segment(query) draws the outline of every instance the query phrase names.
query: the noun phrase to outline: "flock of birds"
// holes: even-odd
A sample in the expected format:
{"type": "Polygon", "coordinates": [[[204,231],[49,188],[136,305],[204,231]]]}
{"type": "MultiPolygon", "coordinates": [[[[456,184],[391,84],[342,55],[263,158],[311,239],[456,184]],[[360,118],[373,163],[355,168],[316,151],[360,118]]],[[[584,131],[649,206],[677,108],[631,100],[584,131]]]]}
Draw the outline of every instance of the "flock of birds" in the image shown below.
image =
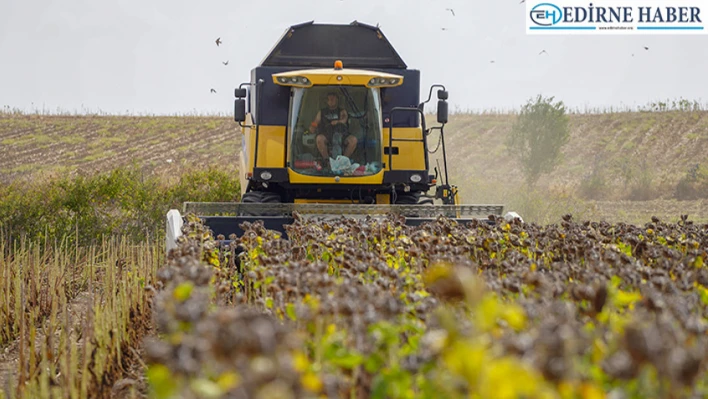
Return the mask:
{"type": "MultiPolygon", "coordinates": [[[[446,8],[446,11],[449,11],[453,17],[456,16],[454,9],[450,8],[446,8]]],[[[221,45],[222,42],[219,36],[215,41],[217,47],[221,45]]],[[[548,52],[544,49],[538,53],[539,56],[544,54],[548,55],[548,52]]],[[[211,87],[210,92],[214,94],[217,93],[215,89],[211,87]]],[[[228,60],[221,63],[225,66],[229,64],[228,60]]],[[[448,29],[443,26],[440,30],[447,31],[448,29]]],[[[644,50],[648,51],[650,47],[644,46],[644,50]]],[[[519,4],[525,3],[525,0],[521,0],[519,4]]],[[[495,60],[490,60],[490,63],[495,63],[495,60]]],[[[377,23],[376,27],[378,28],[381,26],[377,23]]],[[[634,57],[634,53],[630,56],[634,57]]]]}
{"type": "MultiPolygon", "coordinates": [[[[452,15],[454,18],[455,14],[454,9],[450,8],[446,8],[446,11],[449,11],[452,15]]],[[[544,54],[548,55],[548,52],[544,49],[538,53],[539,56],[544,54]]],[[[449,30],[447,28],[443,27],[442,26],[441,30],[445,31],[449,30]]],[[[644,46],[644,50],[648,51],[650,47],[644,46]]],[[[519,4],[525,3],[525,0],[521,0],[519,4]]],[[[490,60],[490,63],[495,63],[495,60],[490,60]]],[[[632,57],[634,57],[634,54],[632,54],[632,57]]],[[[378,23],[377,26],[378,28],[378,23]]]]}
{"type": "MultiPolygon", "coordinates": [[[[446,11],[449,11],[452,15],[453,17],[456,16],[454,9],[450,8],[446,8],[446,11]]],[[[540,55],[544,54],[548,55],[547,51],[545,49],[538,53],[538,55],[540,55]]],[[[443,27],[442,26],[441,30],[445,31],[449,30],[447,28],[443,27]]],[[[524,1],[526,0],[521,0],[519,4],[526,2],[524,1]]],[[[490,60],[490,63],[495,63],[495,60],[490,60]]]]}
{"type": "MultiPolygon", "coordinates": [[[[215,41],[216,46],[218,47],[220,46],[222,42],[220,37],[218,37],[215,41]]],[[[229,60],[225,60],[227,61],[222,61],[222,63],[224,66],[228,66],[229,62],[229,60]]],[[[211,88],[210,91],[210,93],[215,94],[218,92],[213,88],[211,88]]]]}

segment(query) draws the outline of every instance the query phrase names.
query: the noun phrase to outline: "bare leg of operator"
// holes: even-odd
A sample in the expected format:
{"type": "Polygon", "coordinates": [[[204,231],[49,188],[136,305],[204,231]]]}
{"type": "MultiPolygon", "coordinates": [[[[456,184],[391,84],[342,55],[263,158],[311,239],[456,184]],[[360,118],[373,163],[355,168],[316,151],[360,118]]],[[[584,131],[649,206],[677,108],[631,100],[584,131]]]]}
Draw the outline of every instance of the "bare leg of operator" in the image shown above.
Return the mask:
{"type": "Polygon", "coordinates": [[[344,141],[346,148],[343,155],[347,157],[348,158],[350,158],[356,148],[357,142],[356,136],[350,135],[344,141]]]}
{"type": "Polygon", "coordinates": [[[329,161],[329,157],[327,149],[327,141],[325,136],[321,134],[317,136],[316,141],[317,147],[325,162],[329,161]]]}

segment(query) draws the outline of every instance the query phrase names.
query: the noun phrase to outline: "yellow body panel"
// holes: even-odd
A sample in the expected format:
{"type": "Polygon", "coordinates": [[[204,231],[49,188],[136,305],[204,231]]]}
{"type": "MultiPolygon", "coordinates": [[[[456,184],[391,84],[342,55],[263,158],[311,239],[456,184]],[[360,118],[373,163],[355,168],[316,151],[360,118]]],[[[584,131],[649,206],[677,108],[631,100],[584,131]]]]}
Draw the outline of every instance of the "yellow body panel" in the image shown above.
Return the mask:
{"type": "Polygon", "coordinates": [[[248,185],[248,178],[252,173],[253,151],[253,147],[249,145],[250,141],[246,140],[251,128],[247,126],[251,126],[253,122],[251,114],[247,113],[244,123],[244,127],[240,129],[242,136],[241,141],[241,152],[239,158],[239,176],[241,189],[243,193],[248,185]]]}
{"type": "MultiPolygon", "coordinates": [[[[399,153],[392,156],[392,162],[393,170],[425,170],[425,151],[423,142],[403,141],[393,141],[392,145],[399,148],[399,153]]],[[[409,139],[422,139],[422,128],[393,128],[392,134],[394,139],[400,138],[409,139]]],[[[383,135],[383,146],[388,146],[389,140],[389,129],[384,128],[383,135]]],[[[389,156],[383,154],[383,160],[386,164],[386,170],[390,170],[391,166],[388,164],[389,156]]]]}
{"type": "Polygon", "coordinates": [[[376,194],[376,203],[379,204],[390,204],[390,194],[376,194]]]}
{"type": "MultiPolygon", "coordinates": [[[[259,139],[258,148],[257,167],[261,168],[270,167],[284,167],[285,152],[285,126],[265,126],[263,125],[259,127],[258,137],[259,139]]],[[[248,156],[245,165],[247,171],[252,171],[255,166],[253,156],[256,145],[256,129],[254,127],[244,129],[244,139],[248,156]]]]}
{"type": "Polygon", "coordinates": [[[345,69],[339,70],[331,68],[332,69],[310,69],[286,72],[273,74],[273,82],[278,85],[300,87],[310,87],[314,85],[335,85],[339,84],[350,85],[358,85],[368,87],[391,87],[400,86],[403,82],[403,76],[375,71],[352,69],[345,69]],[[310,82],[306,84],[289,82],[283,83],[277,79],[283,77],[306,77],[310,82]],[[370,86],[370,80],[374,78],[398,79],[395,84],[378,84],[374,86],[370,86]],[[342,77],[339,81],[337,76],[342,77]]]}
{"type": "MultiPolygon", "coordinates": [[[[452,193],[453,191],[453,197],[454,205],[461,205],[461,197],[460,197],[458,188],[453,186],[452,193]]],[[[459,218],[462,216],[460,211],[456,211],[455,217],[459,218]]]]}
{"type": "Polygon", "coordinates": [[[343,185],[352,184],[381,184],[383,180],[383,170],[376,174],[367,176],[341,176],[338,183],[335,177],[323,176],[314,176],[297,173],[291,169],[288,169],[289,179],[291,183],[298,184],[339,184],[343,185]]]}
{"type": "MultiPolygon", "coordinates": [[[[286,130],[285,126],[260,126],[259,133],[258,158],[258,167],[284,167],[285,151],[285,134],[286,130]]],[[[254,132],[252,141],[255,146],[255,130],[254,132]]]]}
{"type": "MultiPolygon", "coordinates": [[[[259,140],[258,151],[257,166],[261,168],[267,167],[280,168],[284,167],[285,151],[285,126],[274,126],[260,125],[258,134],[259,140]]],[[[245,124],[247,127],[243,128],[242,149],[240,159],[240,171],[241,187],[246,187],[248,182],[248,177],[252,174],[254,166],[254,154],[256,146],[256,128],[252,124],[251,114],[247,114],[245,124]]]]}

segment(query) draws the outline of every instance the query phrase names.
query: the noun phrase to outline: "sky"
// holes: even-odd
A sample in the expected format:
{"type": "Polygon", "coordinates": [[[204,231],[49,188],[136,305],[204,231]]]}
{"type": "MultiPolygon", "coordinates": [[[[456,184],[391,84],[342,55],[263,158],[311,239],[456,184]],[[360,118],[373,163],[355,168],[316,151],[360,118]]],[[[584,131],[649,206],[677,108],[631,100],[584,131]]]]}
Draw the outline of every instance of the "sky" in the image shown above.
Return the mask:
{"type": "Polygon", "coordinates": [[[575,108],[643,105],[653,101],[682,98],[704,102],[708,80],[708,35],[674,36],[532,36],[525,33],[525,5],[516,0],[216,0],[196,1],[164,0],[4,0],[0,2],[0,107],[76,112],[89,111],[142,114],[232,113],[233,89],[250,78],[250,70],[259,64],[289,26],[305,22],[347,24],[354,20],[379,26],[409,67],[422,71],[421,95],[427,96],[428,87],[436,82],[446,85],[452,110],[516,109],[536,95],[552,96],[575,108]],[[221,47],[214,43],[221,36],[221,47]]]}

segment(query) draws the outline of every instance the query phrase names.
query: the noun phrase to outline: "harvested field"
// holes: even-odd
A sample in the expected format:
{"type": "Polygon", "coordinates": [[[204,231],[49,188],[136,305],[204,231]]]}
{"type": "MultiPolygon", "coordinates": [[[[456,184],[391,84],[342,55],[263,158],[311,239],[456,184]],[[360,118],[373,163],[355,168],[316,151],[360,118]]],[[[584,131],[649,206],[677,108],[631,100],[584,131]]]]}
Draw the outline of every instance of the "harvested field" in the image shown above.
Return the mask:
{"type": "MultiPolygon", "coordinates": [[[[561,161],[550,174],[542,176],[538,183],[541,188],[593,200],[662,199],[675,199],[677,183],[697,165],[708,168],[708,161],[702,149],[708,147],[708,111],[633,112],[569,115],[570,140],[563,148],[561,161]],[[593,176],[598,177],[590,187],[586,185],[593,176]]],[[[514,115],[461,115],[450,117],[450,123],[445,128],[449,159],[465,160],[455,164],[454,175],[463,189],[463,197],[475,201],[488,197],[495,197],[498,202],[509,195],[507,187],[514,188],[523,183],[523,173],[514,153],[507,150],[504,144],[515,121],[514,115]]]]}
{"type": "Polygon", "coordinates": [[[153,282],[162,257],[161,248],[150,244],[132,245],[117,239],[87,248],[67,247],[60,244],[43,248],[30,244],[13,248],[0,248],[0,275],[3,281],[0,291],[3,332],[0,347],[0,398],[44,398],[55,397],[110,398],[115,397],[116,390],[123,391],[121,395],[147,393],[139,356],[142,338],[152,330],[151,290],[147,289],[153,282]]]}
{"type": "Polygon", "coordinates": [[[0,181],[7,182],[22,178],[31,178],[40,174],[56,175],[67,174],[91,174],[131,165],[135,162],[148,172],[177,174],[183,170],[198,166],[221,165],[231,170],[237,163],[240,138],[237,125],[225,118],[203,117],[136,117],[104,116],[53,116],[0,114],[0,153],[4,154],[0,159],[0,181]]]}

